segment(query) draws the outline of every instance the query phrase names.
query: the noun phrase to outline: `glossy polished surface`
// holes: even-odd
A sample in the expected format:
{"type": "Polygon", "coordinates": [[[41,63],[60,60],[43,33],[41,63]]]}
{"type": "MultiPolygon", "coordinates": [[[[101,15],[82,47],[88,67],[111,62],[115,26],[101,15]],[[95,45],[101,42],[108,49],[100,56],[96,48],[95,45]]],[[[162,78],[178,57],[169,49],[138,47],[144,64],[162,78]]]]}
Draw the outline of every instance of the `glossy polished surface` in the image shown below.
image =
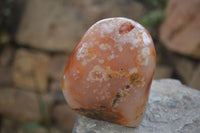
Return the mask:
{"type": "Polygon", "coordinates": [[[133,20],[125,18],[108,18],[100,21],[94,24],[85,34],[77,45],[72,54],[66,67],[63,79],[63,92],[70,107],[77,112],[83,115],[97,119],[104,120],[123,125],[133,127],[139,125],[142,120],[144,114],[146,103],[148,99],[149,91],[155,68],[156,61],[154,45],[150,35],[145,28],[133,20]]]}

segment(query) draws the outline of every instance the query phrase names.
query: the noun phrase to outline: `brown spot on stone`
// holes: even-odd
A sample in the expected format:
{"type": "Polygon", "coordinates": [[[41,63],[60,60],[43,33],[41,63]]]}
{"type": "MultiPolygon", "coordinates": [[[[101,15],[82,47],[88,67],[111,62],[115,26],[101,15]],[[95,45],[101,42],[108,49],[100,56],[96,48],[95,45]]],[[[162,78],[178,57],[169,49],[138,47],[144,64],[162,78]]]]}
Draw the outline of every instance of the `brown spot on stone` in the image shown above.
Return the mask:
{"type": "Polygon", "coordinates": [[[100,108],[104,109],[108,108],[106,106],[102,106],[101,104],[100,108]]]}
{"type": "Polygon", "coordinates": [[[120,99],[121,96],[119,92],[117,92],[115,96],[115,99],[113,101],[112,106],[115,106],[116,102],[120,99]]]}
{"type": "Polygon", "coordinates": [[[133,73],[130,77],[130,83],[133,83],[138,80],[139,76],[139,74],[137,73],[133,73]]]}
{"type": "Polygon", "coordinates": [[[126,85],[125,89],[129,89],[130,87],[130,85],[126,85]]]}
{"type": "Polygon", "coordinates": [[[111,74],[108,74],[108,77],[111,78],[112,78],[111,74]]]}
{"type": "Polygon", "coordinates": [[[124,25],[123,23],[119,29],[119,34],[122,35],[123,35],[131,31],[135,26],[133,24],[129,22],[125,22],[124,25]]]}
{"type": "Polygon", "coordinates": [[[138,73],[133,73],[130,77],[129,82],[130,80],[130,83],[134,84],[140,87],[140,85],[141,87],[143,83],[142,79],[142,75],[138,73]]]}

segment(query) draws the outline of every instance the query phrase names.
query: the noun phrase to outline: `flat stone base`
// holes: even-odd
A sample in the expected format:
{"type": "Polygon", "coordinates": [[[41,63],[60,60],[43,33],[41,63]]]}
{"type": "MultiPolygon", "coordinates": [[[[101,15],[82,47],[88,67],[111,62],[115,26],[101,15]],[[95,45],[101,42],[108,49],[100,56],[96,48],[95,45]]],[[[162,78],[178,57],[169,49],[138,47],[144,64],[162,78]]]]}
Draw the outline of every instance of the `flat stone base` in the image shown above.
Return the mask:
{"type": "Polygon", "coordinates": [[[150,96],[148,102],[146,113],[142,123],[138,127],[134,128],[127,127],[120,125],[114,124],[109,122],[92,119],[84,116],[78,115],[73,131],[73,133],[200,133],[200,91],[195,90],[182,85],[180,81],[171,79],[163,79],[161,80],[154,80],[151,87],[150,96]]]}

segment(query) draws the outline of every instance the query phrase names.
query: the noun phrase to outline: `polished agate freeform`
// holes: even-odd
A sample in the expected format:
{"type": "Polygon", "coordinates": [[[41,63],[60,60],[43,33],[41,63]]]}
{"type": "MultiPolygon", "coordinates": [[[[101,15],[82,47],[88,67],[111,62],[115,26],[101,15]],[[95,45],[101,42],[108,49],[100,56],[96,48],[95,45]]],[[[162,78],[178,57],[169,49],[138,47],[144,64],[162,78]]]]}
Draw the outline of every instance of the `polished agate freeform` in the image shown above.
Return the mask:
{"type": "Polygon", "coordinates": [[[143,118],[151,84],[155,68],[156,61],[154,45],[151,36],[145,28],[138,23],[130,19],[124,18],[109,18],[97,22],[86,32],[75,48],[70,58],[66,67],[63,79],[63,92],[69,105],[72,109],[80,114],[93,118],[107,121],[131,127],[134,127],[140,124],[143,118]]]}

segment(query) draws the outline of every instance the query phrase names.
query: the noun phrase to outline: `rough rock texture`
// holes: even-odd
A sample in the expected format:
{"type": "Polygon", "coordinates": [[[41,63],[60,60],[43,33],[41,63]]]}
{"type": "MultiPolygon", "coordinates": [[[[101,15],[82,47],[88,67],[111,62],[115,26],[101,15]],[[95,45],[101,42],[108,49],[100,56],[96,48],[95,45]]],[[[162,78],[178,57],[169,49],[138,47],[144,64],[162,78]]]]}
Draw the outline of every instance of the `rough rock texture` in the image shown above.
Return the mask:
{"type": "Polygon", "coordinates": [[[48,76],[48,67],[49,57],[46,55],[42,53],[38,52],[30,52],[24,49],[19,49],[16,54],[14,63],[13,68],[13,79],[16,86],[23,89],[33,90],[41,92],[43,92],[47,90],[48,76]]]}
{"type": "Polygon", "coordinates": [[[10,88],[6,88],[4,89],[0,89],[0,114],[2,114],[7,117],[13,119],[17,121],[23,122],[30,121],[37,121],[41,118],[40,111],[39,101],[37,95],[34,93],[19,90],[15,88],[15,89],[10,88]]]}
{"type": "Polygon", "coordinates": [[[56,106],[55,106],[53,110],[53,118],[59,127],[60,127],[66,131],[71,132],[72,132],[73,123],[75,122],[76,114],[76,113],[71,110],[66,104],[60,104],[56,106]]]}
{"type": "Polygon", "coordinates": [[[200,30],[200,13],[199,15],[200,9],[200,0],[170,0],[168,4],[167,9],[166,19],[162,25],[160,31],[160,37],[161,39],[164,43],[166,47],[173,51],[175,51],[182,54],[191,56],[196,58],[200,58],[200,30]]]}
{"type": "Polygon", "coordinates": [[[24,14],[23,14],[21,22],[16,35],[16,39],[19,44],[27,45],[36,48],[48,50],[53,51],[72,51],[75,45],[80,38],[89,26],[99,20],[103,18],[117,16],[122,16],[133,17],[134,19],[138,19],[144,11],[142,4],[133,1],[115,0],[106,1],[92,0],[56,0],[58,1],[52,0],[28,0],[26,5],[24,14]]]}
{"type": "Polygon", "coordinates": [[[149,101],[149,105],[147,107],[146,114],[142,123],[136,128],[130,128],[119,125],[114,124],[107,122],[96,120],[82,116],[78,117],[74,128],[73,133],[127,133],[151,133],[149,132],[158,133],[200,133],[200,91],[195,90],[182,85],[179,81],[170,79],[164,79],[162,80],[157,80],[153,81],[150,93],[149,101]]]}

